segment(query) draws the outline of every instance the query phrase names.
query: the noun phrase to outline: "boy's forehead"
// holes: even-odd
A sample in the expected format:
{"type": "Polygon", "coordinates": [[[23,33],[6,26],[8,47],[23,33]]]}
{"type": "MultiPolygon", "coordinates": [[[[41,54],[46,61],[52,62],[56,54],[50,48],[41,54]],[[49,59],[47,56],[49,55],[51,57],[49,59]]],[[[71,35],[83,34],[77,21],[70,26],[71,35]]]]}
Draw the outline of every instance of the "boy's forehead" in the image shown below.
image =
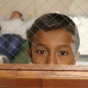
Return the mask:
{"type": "Polygon", "coordinates": [[[38,41],[42,41],[46,40],[44,41],[49,40],[47,41],[51,40],[50,41],[52,40],[54,43],[55,40],[66,41],[68,40],[70,42],[74,42],[74,40],[73,35],[66,31],[61,29],[57,29],[57,30],[46,31],[42,30],[38,31],[33,37],[33,40],[36,41],[36,40],[38,41]]]}
{"type": "Polygon", "coordinates": [[[32,39],[32,44],[33,42],[36,46],[36,44],[42,44],[40,43],[50,46],[48,45],[53,46],[65,45],[69,45],[69,46],[73,43],[74,45],[74,39],[72,35],[70,33],[63,30],[59,30],[47,31],[40,30],[40,31],[36,33],[36,34],[32,39]]]}

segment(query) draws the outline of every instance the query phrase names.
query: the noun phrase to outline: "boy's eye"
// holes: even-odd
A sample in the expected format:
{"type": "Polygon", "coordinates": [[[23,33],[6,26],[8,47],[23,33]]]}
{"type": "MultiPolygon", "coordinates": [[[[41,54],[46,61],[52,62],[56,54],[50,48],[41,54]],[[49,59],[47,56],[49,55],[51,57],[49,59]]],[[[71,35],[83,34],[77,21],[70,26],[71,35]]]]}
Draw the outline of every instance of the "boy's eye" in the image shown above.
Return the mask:
{"type": "Polygon", "coordinates": [[[42,54],[46,53],[45,52],[44,50],[38,50],[37,53],[42,54]]]}
{"type": "Polygon", "coordinates": [[[68,54],[66,51],[61,51],[60,50],[59,55],[64,55],[64,56],[68,54]]]}

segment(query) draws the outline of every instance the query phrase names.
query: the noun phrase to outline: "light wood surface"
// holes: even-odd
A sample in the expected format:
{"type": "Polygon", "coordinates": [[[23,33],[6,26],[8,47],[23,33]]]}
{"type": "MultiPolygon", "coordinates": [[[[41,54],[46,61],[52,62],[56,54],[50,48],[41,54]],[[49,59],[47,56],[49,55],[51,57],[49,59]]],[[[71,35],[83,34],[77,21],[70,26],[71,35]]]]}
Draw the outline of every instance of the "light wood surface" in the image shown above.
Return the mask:
{"type": "Polygon", "coordinates": [[[5,64],[3,65],[4,64],[0,65],[0,88],[88,88],[88,66],[83,66],[67,65],[42,65],[26,64],[5,64]]]}

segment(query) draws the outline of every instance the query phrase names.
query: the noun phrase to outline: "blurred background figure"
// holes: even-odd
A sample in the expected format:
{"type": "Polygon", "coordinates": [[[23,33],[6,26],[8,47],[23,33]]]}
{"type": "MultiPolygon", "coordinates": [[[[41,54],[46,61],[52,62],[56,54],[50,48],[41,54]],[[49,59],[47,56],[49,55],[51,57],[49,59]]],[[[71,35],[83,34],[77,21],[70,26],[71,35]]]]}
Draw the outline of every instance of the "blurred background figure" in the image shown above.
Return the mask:
{"type": "Polygon", "coordinates": [[[14,11],[13,13],[12,11],[11,18],[12,19],[19,19],[23,20],[22,16],[23,18],[23,15],[18,11],[14,11]]]}
{"type": "Polygon", "coordinates": [[[22,30],[19,30],[19,26],[20,28],[23,23],[24,23],[22,18],[22,14],[19,12],[18,11],[14,11],[14,13],[13,11],[9,20],[2,20],[0,23],[1,30],[0,43],[0,54],[2,55],[6,55],[10,63],[11,62],[13,61],[13,58],[15,55],[19,50],[22,45],[24,39],[23,39],[21,35],[20,35],[22,30]]]}

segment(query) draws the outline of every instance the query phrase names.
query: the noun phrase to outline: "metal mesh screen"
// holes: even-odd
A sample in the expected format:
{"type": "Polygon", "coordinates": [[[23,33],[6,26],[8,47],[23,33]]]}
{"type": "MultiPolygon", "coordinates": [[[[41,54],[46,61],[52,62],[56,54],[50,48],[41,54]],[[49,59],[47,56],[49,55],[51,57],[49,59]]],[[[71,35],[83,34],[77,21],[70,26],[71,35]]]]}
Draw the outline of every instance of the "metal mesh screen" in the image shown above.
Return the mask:
{"type": "MultiPolygon", "coordinates": [[[[30,62],[30,58],[29,58],[27,50],[29,49],[27,37],[27,30],[30,29],[30,28],[34,21],[36,19],[42,15],[46,13],[59,13],[64,14],[71,18],[75,23],[78,29],[80,38],[80,46],[78,51],[80,52],[80,56],[77,60],[77,63],[75,64],[82,65],[87,65],[88,49],[87,50],[88,44],[88,29],[87,31],[88,25],[87,26],[88,20],[88,10],[87,5],[88,7],[88,1],[86,0],[54,0],[56,1],[52,0],[0,0],[0,22],[1,34],[0,47],[1,57],[2,59],[4,54],[6,56],[8,57],[7,53],[8,51],[12,58],[10,59],[12,60],[11,63],[20,63],[29,64],[30,62]],[[23,17],[22,16],[22,21],[18,20],[15,20],[15,21],[10,18],[13,11],[18,11],[22,13],[23,17]],[[19,47],[15,49],[17,50],[16,51],[11,51],[11,48],[10,46],[12,46],[13,50],[15,48],[16,42],[14,42],[14,39],[20,43],[19,47]],[[15,37],[13,36],[15,35],[19,35],[23,38],[23,40],[19,42],[19,39],[22,39],[19,36],[15,37]],[[4,40],[6,40],[6,44],[4,46],[4,40]],[[2,36],[5,34],[9,34],[11,35],[2,36]],[[13,37],[12,39],[10,38],[13,37]],[[8,42],[11,41],[13,42],[8,42]],[[12,52],[11,54],[10,51],[12,52]],[[11,34],[15,34],[13,35],[11,34]],[[14,47],[13,45],[14,44],[14,47]]],[[[3,64],[2,60],[1,58],[1,64],[2,62],[3,64]]],[[[4,62],[6,62],[5,60],[4,62]]]]}

